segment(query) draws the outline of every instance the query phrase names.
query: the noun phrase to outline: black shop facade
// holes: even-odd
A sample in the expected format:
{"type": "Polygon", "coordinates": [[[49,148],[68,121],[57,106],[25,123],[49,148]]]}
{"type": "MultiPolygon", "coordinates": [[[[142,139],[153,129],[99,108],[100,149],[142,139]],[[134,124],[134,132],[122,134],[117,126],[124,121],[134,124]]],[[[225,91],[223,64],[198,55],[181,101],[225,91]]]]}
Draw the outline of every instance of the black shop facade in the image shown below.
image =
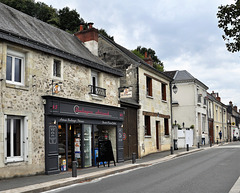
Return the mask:
{"type": "Polygon", "coordinates": [[[124,162],[123,139],[123,133],[124,109],[119,107],[98,104],[52,96],[43,96],[45,103],[45,174],[52,174],[67,171],[72,168],[72,161],[77,161],[77,168],[83,168],[95,166],[97,165],[97,158],[99,154],[99,146],[98,148],[99,141],[110,141],[111,143],[113,155],[116,162],[124,162]]]}

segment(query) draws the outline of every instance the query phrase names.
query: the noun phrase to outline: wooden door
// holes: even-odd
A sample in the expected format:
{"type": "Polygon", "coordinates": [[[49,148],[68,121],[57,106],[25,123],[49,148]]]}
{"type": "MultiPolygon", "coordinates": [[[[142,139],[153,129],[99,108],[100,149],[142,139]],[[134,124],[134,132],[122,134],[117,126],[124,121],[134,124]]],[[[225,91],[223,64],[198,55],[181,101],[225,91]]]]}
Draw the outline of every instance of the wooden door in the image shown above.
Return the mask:
{"type": "Polygon", "coordinates": [[[161,122],[157,121],[156,122],[156,142],[157,150],[161,149],[160,148],[159,143],[159,123],[161,122]]]}
{"type": "Polygon", "coordinates": [[[213,120],[209,120],[209,139],[211,143],[214,143],[214,135],[213,124],[213,120]]]}
{"type": "Polygon", "coordinates": [[[123,131],[124,149],[124,160],[132,159],[132,153],[136,153],[136,156],[138,156],[138,149],[137,130],[137,110],[138,109],[130,107],[121,105],[123,106],[121,107],[125,107],[125,114],[123,126],[123,131]]]}

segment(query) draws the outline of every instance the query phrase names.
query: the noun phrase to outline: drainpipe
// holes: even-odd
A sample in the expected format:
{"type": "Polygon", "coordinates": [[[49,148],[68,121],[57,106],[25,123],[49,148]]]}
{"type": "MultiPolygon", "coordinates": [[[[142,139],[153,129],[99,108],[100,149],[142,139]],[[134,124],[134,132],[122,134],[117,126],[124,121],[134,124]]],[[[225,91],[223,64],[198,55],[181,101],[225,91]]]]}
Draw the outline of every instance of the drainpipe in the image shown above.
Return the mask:
{"type": "Polygon", "coordinates": [[[170,103],[171,117],[171,144],[170,151],[171,149],[171,154],[173,154],[173,127],[174,129],[173,124],[173,118],[172,113],[173,115],[172,110],[172,82],[174,81],[170,81],[170,103]]]}

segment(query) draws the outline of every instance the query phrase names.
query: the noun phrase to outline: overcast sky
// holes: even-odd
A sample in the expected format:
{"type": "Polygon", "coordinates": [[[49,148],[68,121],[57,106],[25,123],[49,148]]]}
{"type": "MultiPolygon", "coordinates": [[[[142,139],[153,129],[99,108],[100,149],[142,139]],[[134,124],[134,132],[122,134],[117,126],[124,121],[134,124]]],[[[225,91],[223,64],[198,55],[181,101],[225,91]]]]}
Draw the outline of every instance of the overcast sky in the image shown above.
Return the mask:
{"type": "Polygon", "coordinates": [[[155,49],[157,57],[164,63],[165,70],[186,70],[202,82],[209,87],[209,94],[213,91],[218,92],[223,103],[227,105],[231,101],[240,108],[240,94],[239,90],[240,68],[240,53],[233,54],[226,50],[225,43],[222,38],[223,31],[217,27],[218,21],[216,15],[219,6],[234,3],[234,0],[157,0],[146,1],[140,0],[136,1],[122,0],[91,0],[87,1],[83,0],[41,0],[41,1],[58,9],[68,6],[71,9],[75,9],[86,22],[93,22],[95,28],[101,29],[105,29],[109,35],[114,36],[114,40],[119,44],[130,50],[134,49],[138,46],[155,49]]]}

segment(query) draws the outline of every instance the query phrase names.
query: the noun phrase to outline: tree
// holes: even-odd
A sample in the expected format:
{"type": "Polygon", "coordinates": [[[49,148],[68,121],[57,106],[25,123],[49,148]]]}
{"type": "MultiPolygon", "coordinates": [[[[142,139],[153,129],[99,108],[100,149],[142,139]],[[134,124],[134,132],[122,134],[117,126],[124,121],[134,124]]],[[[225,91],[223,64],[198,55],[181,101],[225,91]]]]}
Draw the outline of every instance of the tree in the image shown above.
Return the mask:
{"type": "Polygon", "coordinates": [[[224,5],[222,5],[218,7],[219,9],[217,14],[217,18],[219,19],[218,23],[218,27],[223,29],[224,33],[223,38],[226,43],[227,50],[234,53],[240,51],[240,0],[236,0],[236,3],[234,4],[222,6],[224,5]]]}
{"type": "Polygon", "coordinates": [[[113,41],[114,41],[114,37],[107,34],[106,30],[102,29],[101,30],[100,28],[99,33],[108,38],[112,40],[113,41]]]}
{"type": "Polygon", "coordinates": [[[59,17],[60,23],[59,27],[63,30],[73,33],[77,31],[78,31],[80,23],[84,23],[84,20],[79,18],[81,17],[80,16],[76,10],[70,10],[69,7],[65,7],[65,8],[59,10],[59,17]]]}
{"type": "Polygon", "coordinates": [[[133,53],[139,57],[139,58],[144,59],[145,52],[147,52],[147,55],[151,57],[153,61],[153,67],[162,72],[164,71],[164,67],[163,62],[160,61],[156,55],[155,51],[153,49],[149,48],[148,49],[144,47],[139,46],[134,50],[132,50],[132,54],[133,53]]]}

